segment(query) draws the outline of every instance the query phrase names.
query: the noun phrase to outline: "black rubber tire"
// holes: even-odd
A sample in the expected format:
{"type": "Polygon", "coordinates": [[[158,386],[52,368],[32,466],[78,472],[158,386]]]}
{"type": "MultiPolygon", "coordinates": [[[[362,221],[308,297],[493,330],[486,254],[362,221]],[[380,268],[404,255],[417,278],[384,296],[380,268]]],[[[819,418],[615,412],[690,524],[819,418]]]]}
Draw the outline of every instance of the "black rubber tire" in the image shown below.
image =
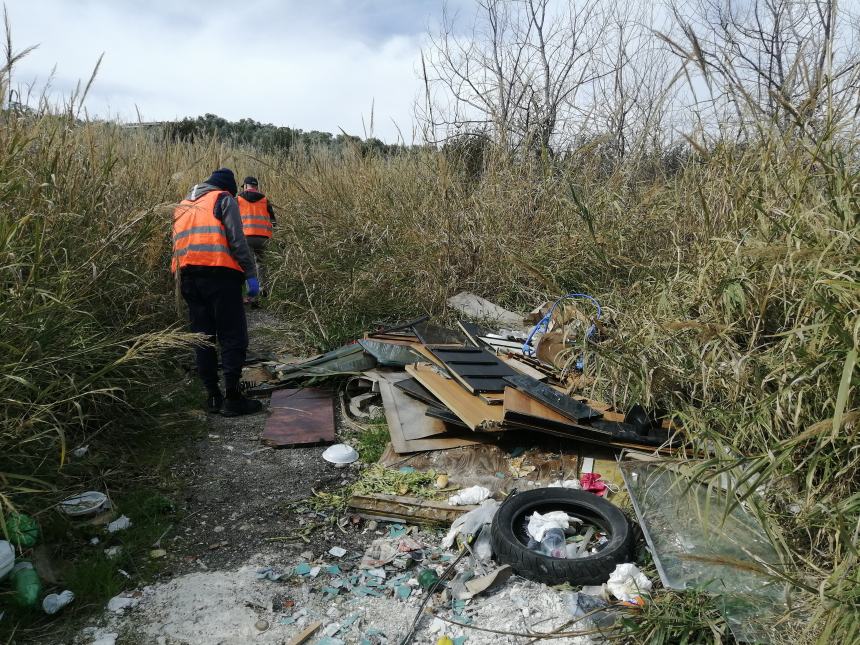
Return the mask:
{"type": "Polygon", "coordinates": [[[491,529],[492,547],[497,561],[511,566],[518,575],[537,582],[552,585],[568,582],[575,585],[593,585],[605,583],[617,564],[630,560],[633,542],[633,535],[627,518],[620,509],[602,498],[588,492],[559,488],[541,488],[516,494],[505,502],[495,516],[491,529]],[[553,510],[561,510],[594,524],[609,533],[610,541],[598,553],[577,559],[554,558],[535,551],[528,550],[526,545],[527,535],[523,527],[525,518],[535,511],[545,513],[553,510]]]}

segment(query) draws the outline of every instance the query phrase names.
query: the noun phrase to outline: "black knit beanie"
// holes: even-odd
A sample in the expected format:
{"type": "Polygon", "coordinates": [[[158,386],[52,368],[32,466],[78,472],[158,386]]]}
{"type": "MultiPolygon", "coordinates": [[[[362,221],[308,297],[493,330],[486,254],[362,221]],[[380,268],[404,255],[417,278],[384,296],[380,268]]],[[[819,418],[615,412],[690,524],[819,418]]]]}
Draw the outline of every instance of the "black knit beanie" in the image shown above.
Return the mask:
{"type": "Polygon", "coordinates": [[[206,181],[208,184],[229,192],[235,197],[238,191],[236,180],[233,171],[227,168],[220,168],[212,173],[210,177],[206,181]]]}

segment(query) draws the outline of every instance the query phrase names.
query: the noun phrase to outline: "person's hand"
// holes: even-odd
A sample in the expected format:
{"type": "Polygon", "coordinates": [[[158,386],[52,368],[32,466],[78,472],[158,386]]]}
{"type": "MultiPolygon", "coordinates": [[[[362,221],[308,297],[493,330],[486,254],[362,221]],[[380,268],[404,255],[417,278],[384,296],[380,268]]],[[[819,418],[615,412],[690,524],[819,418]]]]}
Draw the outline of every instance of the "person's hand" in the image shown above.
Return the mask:
{"type": "Polygon", "coordinates": [[[253,298],[259,295],[260,291],[260,285],[257,277],[249,277],[247,281],[248,296],[253,298]]]}

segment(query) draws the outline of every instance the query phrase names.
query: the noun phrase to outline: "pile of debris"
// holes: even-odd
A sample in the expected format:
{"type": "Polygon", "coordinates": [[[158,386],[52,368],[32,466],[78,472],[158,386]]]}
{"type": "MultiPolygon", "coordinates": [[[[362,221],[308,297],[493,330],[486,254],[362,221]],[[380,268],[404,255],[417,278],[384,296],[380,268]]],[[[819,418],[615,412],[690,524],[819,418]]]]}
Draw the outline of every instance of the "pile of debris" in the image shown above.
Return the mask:
{"type": "MultiPolygon", "coordinates": [[[[767,641],[767,635],[750,627],[785,606],[778,583],[780,559],[760,524],[737,500],[729,473],[722,488],[703,484],[690,469],[668,458],[686,443],[682,427],[664,414],[636,405],[624,411],[587,397],[584,370],[591,345],[600,341],[603,330],[599,303],[577,293],[542,305],[523,318],[475,295],[461,292],[448,304],[468,317],[449,330],[424,318],[368,333],[354,343],[311,359],[269,366],[269,376],[249,387],[250,395],[272,395],[271,412],[261,440],[274,447],[336,442],[337,393],[320,385],[339,376],[341,420],[355,429],[370,418],[384,416],[391,441],[376,466],[365,469],[348,502],[351,513],[368,521],[449,527],[442,549],[460,548],[456,557],[430,551],[401,534],[374,541],[356,572],[346,577],[328,567],[333,579],[323,593],[413,598],[421,586],[427,603],[438,591],[460,627],[463,607],[475,596],[503,587],[512,574],[545,585],[571,584],[580,589],[564,601],[575,623],[571,634],[611,633],[619,612],[634,611],[649,601],[652,583],[633,563],[635,535],[621,505],[632,504],[663,585],[672,589],[699,588],[720,594],[728,624],[738,641],[767,641]],[[575,304],[583,299],[596,308],[596,316],[585,316],[575,304]]],[[[359,458],[351,446],[331,446],[324,457],[340,466],[359,458]]],[[[307,576],[321,568],[308,566],[307,576]]]]}
{"type": "MultiPolygon", "coordinates": [[[[349,408],[353,415],[362,416],[362,408],[381,398],[394,452],[401,454],[444,449],[497,441],[501,434],[511,431],[537,432],[610,448],[670,449],[681,441],[680,429],[668,420],[637,405],[624,413],[575,393],[584,383],[580,369],[562,370],[555,363],[564,363],[579,338],[576,330],[587,325],[586,340],[596,335],[596,326],[558,303],[546,303],[525,320],[540,319],[530,331],[522,318],[472,294],[461,293],[449,300],[450,305],[484,322],[493,320],[507,325],[490,331],[472,322],[459,321],[457,331],[440,327],[425,318],[367,334],[363,339],[323,355],[296,363],[271,366],[276,376],[249,389],[250,394],[272,394],[272,409],[276,414],[263,439],[271,445],[290,445],[334,440],[334,422],[325,404],[326,392],[294,386],[337,376],[352,376],[349,408]]],[[[571,362],[581,365],[584,360],[580,357],[571,362]]]]}

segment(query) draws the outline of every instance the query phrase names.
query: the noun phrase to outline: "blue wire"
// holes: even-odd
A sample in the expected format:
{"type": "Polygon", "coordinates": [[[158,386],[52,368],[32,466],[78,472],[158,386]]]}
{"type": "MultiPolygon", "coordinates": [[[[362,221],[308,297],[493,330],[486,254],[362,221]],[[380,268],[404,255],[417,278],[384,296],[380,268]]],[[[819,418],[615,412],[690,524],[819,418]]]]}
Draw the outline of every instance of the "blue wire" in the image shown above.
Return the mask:
{"type": "MultiPolygon", "coordinates": [[[[548,327],[555,309],[562,301],[569,299],[581,298],[589,300],[596,306],[597,312],[597,320],[601,320],[602,310],[600,304],[595,298],[587,294],[581,293],[570,293],[560,298],[554,302],[549,311],[534,327],[529,334],[523,346],[523,355],[530,356],[534,355],[534,350],[530,344],[534,336],[543,325],[545,332],[548,332],[548,327]]],[[[589,328],[586,334],[586,339],[590,338],[596,330],[596,327],[593,323],[589,328]]]]}

